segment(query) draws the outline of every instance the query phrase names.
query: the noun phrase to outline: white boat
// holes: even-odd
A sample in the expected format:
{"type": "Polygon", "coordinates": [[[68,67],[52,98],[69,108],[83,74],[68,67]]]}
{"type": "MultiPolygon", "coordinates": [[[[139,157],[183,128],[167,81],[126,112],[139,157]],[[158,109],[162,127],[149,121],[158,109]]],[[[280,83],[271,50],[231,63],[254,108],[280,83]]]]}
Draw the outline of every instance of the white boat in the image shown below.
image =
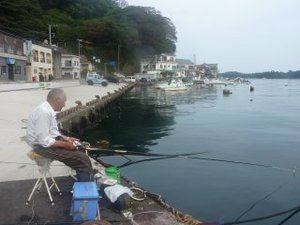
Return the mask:
{"type": "Polygon", "coordinates": [[[167,85],[162,88],[163,90],[168,91],[179,91],[186,90],[189,88],[181,81],[183,80],[178,80],[172,79],[167,85]]]}
{"type": "Polygon", "coordinates": [[[161,83],[157,83],[154,87],[158,89],[163,89],[168,86],[168,82],[159,82],[161,83]]]}
{"type": "Polygon", "coordinates": [[[204,81],[206,85],[224,85],[227,83],[225,81],[218,79],[210,79],[212,80],[208,80],[204,81]]]}
{"type": "Polygon", "coordinates": [[[202,78],[200,77],[202,76],[194,76],[192,79],[193,83],[196,84],[204,84],[204,82],[202,78]]]}

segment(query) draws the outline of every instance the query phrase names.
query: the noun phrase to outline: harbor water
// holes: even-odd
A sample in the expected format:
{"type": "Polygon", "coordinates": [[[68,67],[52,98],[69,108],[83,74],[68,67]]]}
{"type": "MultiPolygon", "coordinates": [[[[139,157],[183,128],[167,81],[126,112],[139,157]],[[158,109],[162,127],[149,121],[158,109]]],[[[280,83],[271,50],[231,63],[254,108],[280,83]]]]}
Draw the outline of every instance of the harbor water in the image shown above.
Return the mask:
{"type": "MultiPolygon", "coordinates": [[[[196,152],[203,152],[196,158],[180,157],[165,159],[137,162],[150,157],[128,156],[131,160],[131,164],[123,165],[129,160],[120,156],[113,156],[101,157],[103,161],[119,166],[122,175],[149,191],[159,194],[172,206],[185,213],[191,214],[194,218],[204,221],[212,221],[221,223],[233,221],[239,221],[274,214],[300,205],[300,185],[298,168],[300,168],[300,80],[281,80],[258,79],[250,81],[255,90],[250,93],[250,86],[245,84],[228,85],[226,88],[233,92],[229,95],[223,95],[224,86],[205,87],[193,86],[188,91],[170,92],[158,90],[150,86],[137,86],[122,98],[117,107],[94,128],[87,130],[81,137],[95,145],[103,140],[107,140],[110,144],[107,148],[166,154],[176,154],[196,152]]],[[[285,214],[279,217],[251,223],[265,225],[277,224],[290,214],[285,214]]],[[[284,224],[300,224],[300,213],[295,215],[284,224]]]]}

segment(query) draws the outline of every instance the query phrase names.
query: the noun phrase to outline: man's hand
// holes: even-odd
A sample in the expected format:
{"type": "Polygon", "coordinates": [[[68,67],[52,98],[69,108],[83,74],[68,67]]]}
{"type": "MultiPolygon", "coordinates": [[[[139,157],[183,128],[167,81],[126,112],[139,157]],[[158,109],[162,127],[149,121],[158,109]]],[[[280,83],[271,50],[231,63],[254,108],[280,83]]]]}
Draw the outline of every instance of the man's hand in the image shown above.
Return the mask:
{"type": "Polygon", "coordinates": [[[54,144],[52,145],[55,147],[63,148],[70,151],[74,151],[77,150],[76,145],[73,144],[75,143],[63,140],[56,140],[54,144]]]}
{"type": "Polygon", "coordinates": [[[74,137],[64,137],[64,140],[68,142],[71,142],[72,143],[76,141],[80,141],[81,140],[74,137]]]}
{"type": "Polygon", "coordinates": [[[74,151],[77,150],[76,145],[75,146],[73,142],[71,142],[67,141],[69,142],[64,142],[64,147],[63,148],[70,151],[74,151]]]}

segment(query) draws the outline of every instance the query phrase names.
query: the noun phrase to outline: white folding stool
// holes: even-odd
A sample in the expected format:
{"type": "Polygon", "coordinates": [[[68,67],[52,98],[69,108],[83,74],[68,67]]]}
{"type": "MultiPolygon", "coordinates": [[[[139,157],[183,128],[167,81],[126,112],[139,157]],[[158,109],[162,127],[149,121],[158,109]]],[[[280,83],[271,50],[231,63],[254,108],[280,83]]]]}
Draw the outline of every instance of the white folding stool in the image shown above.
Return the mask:
{"type": "Polygon", "coordinates": [[[48,158],[46,158],[36,153],[33,150],[28,153],[28,157],[33,160],[35,161],[39,168],[40,175],[35,184],[32,190],[26,203],[26,205],[28,205],[35,191],[41,192],[40,191],[43,183],[44,183],[52,206],[55,205],[51,193],[51,188],[55,187],[60,195],[62,195],[62,194],[56,182],[51,174],[50,169],[50,165],[53,160],[48,158]],[[52,183],[49,187],[49,185],[47,181],[47,177],[51,178],[52,183]]]}

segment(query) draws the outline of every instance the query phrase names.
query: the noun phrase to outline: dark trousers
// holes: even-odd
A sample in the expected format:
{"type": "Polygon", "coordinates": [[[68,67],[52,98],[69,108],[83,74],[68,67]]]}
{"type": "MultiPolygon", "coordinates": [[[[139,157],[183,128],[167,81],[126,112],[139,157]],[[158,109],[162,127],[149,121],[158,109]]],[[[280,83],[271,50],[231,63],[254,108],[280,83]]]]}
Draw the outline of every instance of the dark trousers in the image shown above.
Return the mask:
{"type": "Polygon", "coordinates": [[[93,169],[89,158],[84,152],[80,151],[69,151],[62,148],[52,147],[47,148],[40,146],[35,146],[33,150],[34,150],[34,152],[44,157],[59,161],[70,167],[76,171],[77,176],[76,176],[79,182],[86,182],[93,181],[94,178],[93,173],[93,169]]]}

